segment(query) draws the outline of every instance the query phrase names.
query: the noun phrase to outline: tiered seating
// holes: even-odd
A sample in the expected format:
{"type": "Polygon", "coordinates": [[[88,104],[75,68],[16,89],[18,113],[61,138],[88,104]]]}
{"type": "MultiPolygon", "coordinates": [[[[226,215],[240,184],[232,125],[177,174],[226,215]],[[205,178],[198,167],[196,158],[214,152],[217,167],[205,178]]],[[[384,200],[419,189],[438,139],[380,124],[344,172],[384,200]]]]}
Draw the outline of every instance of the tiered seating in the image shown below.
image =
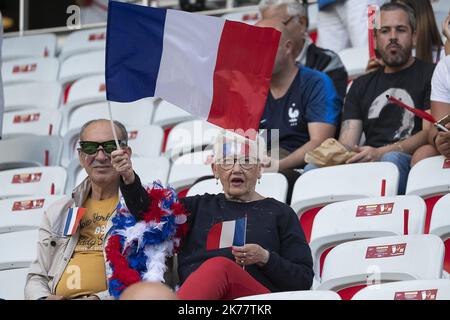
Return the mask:
{"type": "Polygon", "coordinates": [[[374,162],[370,163],[361,163],[322,168],[309,171],[299,177],[294,186],[291,203],[291,206],[298,215],[307,239],[309,241],[314,218],[318,211],[324,206],[330,203],[346,200],[378,196],[380,195],[393,196],[397,194],[399,175],[397,167],[391,163],[385,162],[374,162]]]}
{"type": "Polygon", "coordinates": [[[62,61],[67,59],[68,57],[79,54],[94,51],[104,51],[106,42],[106,28],[96,28],[98,29],[93,29],[77,31],[73,32],[66,38],[61,51],[59,58],[62,61]]]}
{"type": "Polygon", "coordinates": [[[66,92],[66,95],[64,103],[63,108],[73,108],[81,105],[94,103],[106,101],[106,96],[105,75],[95,75],[82,78],[75,81],[66,92]]]}
{"type": "MultiPolygon", "coordinates": [[[[117,119],[125,125],[139,126],[144,125],[150,125],[153,112],[153,98],[146,98],[130,103],[122,103],[110,102],[113,119],[117,119]]],[[[63,109],[63,125],[61,131],[62,135],[65,135],[70,129],[79,128],[88,121],[96,119],[109,119],[110,117],[107,102],[100,102],[81,106],[74,108],[63,109]]]]}
{"type": "Polygon", "coordinates": [[[67,84],[81,78],[93,75],[99,75],[104,74],[105,68],[105,51],[94,51],[71,56],[61,64],[61,67],[59,75],[59,81],[63,84],[67,84]]]}
{"type": "Polygon", "coordinates": [[[449,161],[442,156],[436,156],[421,161],[412,168],[409,174],[406,190],[406,194],[411,195],[417,195],[425,199],[427,207],[427,216],[425,228],[425,233],[428,233],[430,229],[430,222],[432,218],[433,210],[435,203],[445,194],[450,193],[450,168],[449,161]]]}
{"type": "Polygon", "coordinates": [[[344,65],[348,73],[349,80],[353,80],[359,76],[364,74],[369,60],[369,53],[367,47],[355,47],[353,48],[348,48],[341,51],[338,54],[344,65]]]}
{"type": "Polygon", "coordinates": [[[2,74],[3,84],[7,85],[26,82],[47,81],[56,81],[58,76],[59,62],[56,58],[25,58],[27,59],[11,60],[13,61],[4,62],[2,68],[2,74]]]}
{"type": "Polygon", "coordinates": [[[447,194],[440,199],[436,204],[434,208],[433,213],[430,224],[430,233],[440,237],[444,242],[445,247],[444,270],[448,273],[450,273],[450,194],[447,194]]]}
{"type": "Polygon", "coordinates": [[[0,271],[3,270],[29,267],[30,263],[36,258],[38,234],[38,230],[26,230],[28,231],[13,232],[0,234],[0,271]]]}
{"type": "Polygon", "coordinates": [[[353,296],[352,300],[450,300],[450,280],[446,279],[441,279],[437,280],[420,280],[402,281],[377,285],[373,285],[365,288],[360,291],[353,296]]]}
{"type": "Polygon", "coordinates": [[[2,284],[0,287],[0,299],[11,300],[24,300],[24,290],[26,282],[26,278],[29,270],[28,268],[18,268],[14,269],[4,270],[0,271],[0,283],[2,284]]]}
{"type": "Polygon", "coordinates": [[[16,59],[36,57],[54,57],[56,49],[56,34],[42,34],[40,35],[32,35],[20,37],[8,38],[3,39],[2,57],[2,61],[6,61],[16,59]]]}
{"type": "MultiPolygon", "coordinates": [[[[256,192],[266,197],[270,197],[282,202],[286,202],[286,200],[288,185],[287,179],[281,174],[277,173],[263,173],[260,184],[256,184],[256,192]]],[[[198,182],[191,187],[187,193],[187,196],[202,195],[206,193],[213,194],[217,194],[223,192],[223,187],[219,179],[218,183],[216,183],[216,179],[212,178],[198,182]]]]}
{"type": "Polygon", "coordinates": [[[314,261],[315,277],[319,281],[324,259],[333,247],[341,243],[356,240],[370,238],[409,234],[423,234],[425,221],[426,207],[424,202],[419,196],[397,196],[395,197],[383,197],[367,198],[338,202],[330,204],[321,209],[314,219],[311,235],[310,245],[312,254],[314,261]]]}
{"type": "Polygon", "coordinates": [[[338,292],[342,299],[350,299],[357,292],[368,285],[394,281],[415,280],[431,280],[440,279],[442,275],[444,252],[444,246],[440,238],[433,235],[410,235],[406,236],[385,237],[354,241],[341,244],[335,247],[327,256],[324,263],[321,282],[316,290],[332,290],[338,292]]]}
{"type": "Polygon", "coordinates": [[[0,154],[0,170],[19,168],[34,166],[55,166],[59,165],[62,151],[62,138],[55,136],[29,136],[27,137],[21,137],[13,139],[0,140],[0,149],[3,150],[0,154]]]}
{"type": "Polygon", "coordinates": [[[170,132],[167,141],[165,152],[169,158],[174,159],[184,154],[202,150],[206,147],[214,144],[217,137],[223,129],[203,120],[191,120],[193,121],[188,121],[177,124],[170,132]]]}
{"type": "Polygon", "coordinates": [[[39,109],[43,109],[56,110],[59,106],[62,90],[61,85],[55,81],[47,81],[43,82],[37,82],[21,83],[13,85],[4,86],[4,92],[5,112],[34,108],[39,109]]]}
{"type": "Polygon", "coordinates": [[[32,229],[38,229],[42,221],[44,211],[52,204],[56,201],[61,199],[65,196],[59,195],[33,195],[31,196],[10,198],[8,199],[0,200],[0,233],[14,232],[32,229]]]}
{"type": "Polygon", "coordinates": [[[56,110],[45,109],[41,110],[37,109],[29,109],[12,112],[8,112],[4,114],[3,125],[3,137],[6,139],[17,136],[26,135],[54,135],[59,136],[59,133],[62,121],[62,116],[60,112],[56,110]]]}
{"type": "Polygon", "coordinates": [[[57,167],[34,167],[0,171],[0,184],[3,188],[0,188],[0,199],[9,197],[28,196],[45,194],[46,195],[59,195],[63,194],[66,183],[67,175],[65,168],[55,166],[57,167]]]}

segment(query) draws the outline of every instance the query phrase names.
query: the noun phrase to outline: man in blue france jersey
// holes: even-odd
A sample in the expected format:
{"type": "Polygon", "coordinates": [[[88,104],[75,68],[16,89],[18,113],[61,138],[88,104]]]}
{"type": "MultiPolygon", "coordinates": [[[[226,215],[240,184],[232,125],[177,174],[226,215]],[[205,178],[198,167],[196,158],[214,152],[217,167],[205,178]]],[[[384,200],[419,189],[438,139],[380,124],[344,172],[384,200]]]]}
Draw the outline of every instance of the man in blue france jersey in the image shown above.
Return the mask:
{"type": "MultiPolygon", "coordinates": [[[[289,183],[288,200],[289,204],[293,185],[300,174],[293,169],[302,168],[305,164],[304,158],[305,154],[319,146],[324,140],[335,136],[342,107],[342,100],[337,94],[332,81],[326,74],[301,66],[296,65],[293,38],[289,31],[282,22],[276,19],[260,20],[256,25],[263,27],[273,27],[282,32],[272,74],[270,88],[263,115],[260,122],[260,129],[279,129],[279,150],[272,150],[272,162],[277,162],[275,167],[287,177],[289,183]],[[279,152],[279,161],[277,157],[274,152],[279,152]]],[[[270,149],[272,133],[268,132],[267,136],[270,149]]]]}

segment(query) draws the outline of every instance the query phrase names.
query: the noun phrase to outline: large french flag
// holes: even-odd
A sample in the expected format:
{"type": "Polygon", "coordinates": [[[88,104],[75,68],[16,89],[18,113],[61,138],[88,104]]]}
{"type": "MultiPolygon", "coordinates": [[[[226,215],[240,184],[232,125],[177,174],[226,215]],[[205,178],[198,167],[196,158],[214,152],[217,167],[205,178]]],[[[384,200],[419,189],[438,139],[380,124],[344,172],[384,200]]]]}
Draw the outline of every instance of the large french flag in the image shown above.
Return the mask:
{"type": "Polygon", "coordinates": [[[79,225],[82,218],[86,212],[86,208],[77,207],[73,207],[68,209],[66,220],[65,222],[63,235],[66,236],[74,235],[79,225]]]}
{"type": "Polygon", "coordinates": [[[272,28],[262,28],[214,17],[174,10],[147,7],[125,3],[110,1],[108,13],[106,56],[106,91],[108,101],[129,102],[146,97],[159,97],[179,107],[196,116],[226,129],[258,129],[267,96],[273,67],[280,37],[280,32],[272,28]]]}
{"type": "Polygon", "coordinates": [[[245,245],[246,237],[246,230],[247,218],[243,217],[235,220],[230,221],[226,221],[215,224],[210,230],[208,234],[207,239],[206,250],[216,250],[233,246],[241,246],[245,245]]]}

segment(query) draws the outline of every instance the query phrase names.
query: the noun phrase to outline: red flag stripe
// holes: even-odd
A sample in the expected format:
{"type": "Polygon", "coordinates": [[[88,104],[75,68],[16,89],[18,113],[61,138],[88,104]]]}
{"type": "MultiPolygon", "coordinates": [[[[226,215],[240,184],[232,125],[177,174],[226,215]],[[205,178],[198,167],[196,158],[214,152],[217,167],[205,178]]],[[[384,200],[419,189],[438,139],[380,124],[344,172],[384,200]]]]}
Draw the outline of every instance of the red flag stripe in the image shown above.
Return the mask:
{"type": "Polygon", "coordinates": [[[208,121],[226,129],[239,129],[246,130],[259,128],[259,122],[262,115],[267,97],[274,62],[281,33],[271,28],[265,28],[264,32],[252,26],[247,26],[243,33],[243,24],[238,22],[226,21],[224,25],[218,49],[218,53],[213,78],[213,97],[208,121]],[[261,55],[260,52],[270,50],[270,54],[266,56],[261,55]],[[252,70],[259,70],[259,75],[253,76],[252,70]],[[254,57],[249,59],[243,57],[254,57]]]}
{"type": "Polygon", "coordinates": [[[401,101],[392,96],[390,96],[388,95],[387,97],[389,101],[402,107],[412,112],[419,117],[432,123],[435,123],[436,121],[432,115],[422,110],[415,108],[411,107],[407,105],[401,101]]]}

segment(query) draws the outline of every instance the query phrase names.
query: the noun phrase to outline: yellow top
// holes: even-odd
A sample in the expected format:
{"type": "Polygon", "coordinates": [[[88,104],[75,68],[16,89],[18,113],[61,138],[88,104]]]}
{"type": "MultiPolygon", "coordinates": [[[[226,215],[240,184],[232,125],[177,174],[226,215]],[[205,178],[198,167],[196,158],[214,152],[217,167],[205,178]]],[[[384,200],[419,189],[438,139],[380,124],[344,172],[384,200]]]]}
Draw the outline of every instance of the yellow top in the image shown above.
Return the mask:
{"type": "Polygon", "coordinates": [[[105,266],[105,259],[103,255],[103,244],[106,227],[108,221],[115,210],[119,200],[118,196],[103,200],[94,200],[89,198],[85,201],[84,206],[87,210],[80,222],[80,236],[73,255],[66,268],[56,288],[56,295],[64,296],[67,299],[71,299],[84,296],[88,296],[106,290],[107,284],[105,266]]]}

